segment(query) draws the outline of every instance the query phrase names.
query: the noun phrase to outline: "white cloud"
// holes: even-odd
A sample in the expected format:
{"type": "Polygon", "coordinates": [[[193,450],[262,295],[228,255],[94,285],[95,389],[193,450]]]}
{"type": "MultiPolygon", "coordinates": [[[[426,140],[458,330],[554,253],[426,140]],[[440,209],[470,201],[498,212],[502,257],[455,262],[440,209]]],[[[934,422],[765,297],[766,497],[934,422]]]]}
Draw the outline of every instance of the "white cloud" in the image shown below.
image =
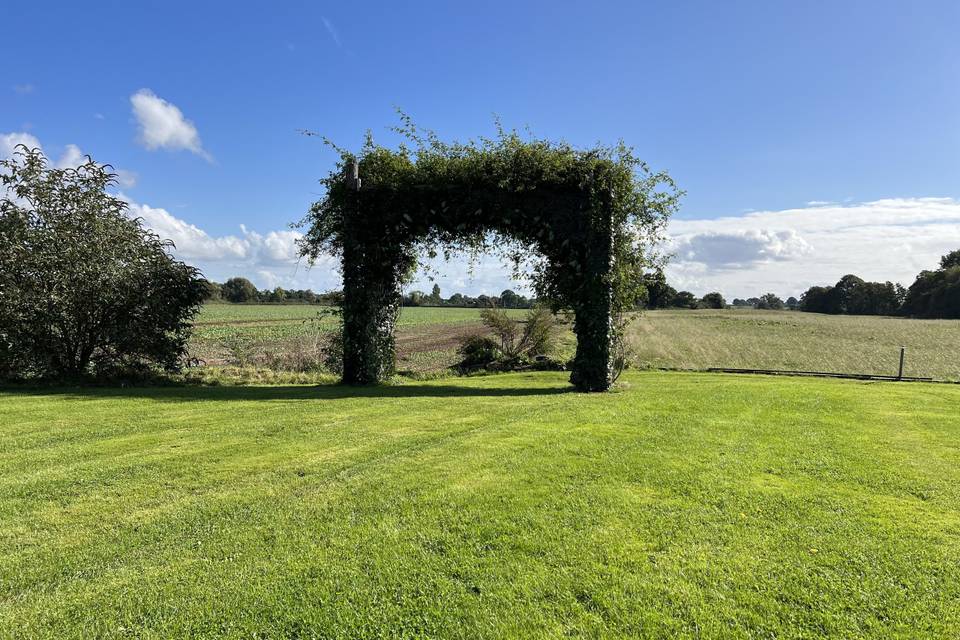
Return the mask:
{"type": "Polygon", "coordinates": [[[24,84],[20,85],[14,85],[13,88],[14,92],[19,95],[27,95],[33,93],[35,89],[34,85],[30,84],[24,84]]]}
{"type": "Polygon", "coordinates": [[[122,188],[131,188],[135,186],[139,177],[137,173],[132,171],[121,169],[114,169],[113,171],[116,175],[117,184],[122,188]]]}
{"type": "Polygon", "coordinates": [[[130,100],[140,128],[139,141],[148,151],[161,148],[171,150],[188,150],[212,162],[212,157],[203,147],[197,130],[193,123],[185,118],[180,109],[175,105],[157,96],[148,89],[142,89],[131,96],[130,100]]]}
{"type": "Polygon", "coordinates": [[[65,148],[63,153],[56,164],[56,168],[77,168],[86,161],[86,158],[78,146],[74,144],[68,144],[65,148]]]}
{"type": "Polygon", "coordinates": [[[308,268],[305,261],[300,261],[296,241],[303,235],[293,230],[276,230],[262,234],[240,226],[240,233],[214,236],[199,227],[173,215],[165,209],[135,202],[121,194],[129,206],[128,213],[133,217],[141,218],[146,226],[163,238],[173,241],[175,248],[173,252],[177,257],[200,268],[208,278],[221,281],[236,275],[250,277],[260,288],[272,288],[279,285],[288,288],[312,288],[322,290],[339,287],[340,281],[334,258],[323,259],[312,268],[308,268]]]}
{"type": "MultiPolygon", "coordinates": [[[[752,211],[742,215],[702,219],[674,219],[667,229],[676,257],[666,269],[672,285],[699,294],[718,289],[728,298],[748,297],[771,291],[783,297],[801,294],[808,286],[831,284],[850,272],[869,280],[899,282],[908,286],[921,270],[935,267],[941,255],[960,247],[960,200],[949,198],[892,198],[862,203],[833,203],[813,201],[808,206],[778,211],[752,211]]],[[[298,259],[296,243],[301,234],[289,229],[260,233],[241,226],[238,233],[216,236],[161,209],[128,200],[132,216],[139,216],[162,237],[174,240],[178,257],[201,268],[208,277],[221,281],[236,274],[250,277],[261,287],[281,286],[322,290],[341,286],[336,261],[327,257],[311,270],[298,259]]],[[[472,264],[463,256],[449,261],[432,260],[433,276],[446,296],[458,291],[469,294],[498,293],[507,287],[527,294],[526,286],[510,279],[511,269],[490,255],[472,264]]],[[[18,143],[41,148],[39,140],[28,132],[0,133],[0,157],[9,157],[18,143]]],[[[75,145],[68,145],[57,163],[62,166],[77,162],[83,152],[75,145]]],[[[429,291],[435,281],[423,274],[410,287],[429,291]]],[[[118,171],[127,185],[136,177],[118,171]]]]}
{"type": "Polygon", "coordinates": [[[404,288],[409,291],[418,290],[429,292],[435,284],[440,285],[442,296],[447,297],[457,292],[472,296],[483,294],[498,295],[506,288],[525,295],[530,295],[531,291],[527,282],[514,280],[512,276],[512,267],[491,255],[483,255],[473,262],[466,256],[454,256],[448,262],[441,257],[426,261],[428,268],[418,272],[413,282],[404,288]]]}
{"type": "Polygon", "coordinates": [[[33,135],[23,132],[10,132],[12,133],[0,134],[0,159],[7,159],[12,158],[17,146],[22,144],[29,148],[43,148],[39,140],[33,135]]]}
{"type": "Polygon", "coordinates": [[[709,231],[675,238],[674,250],[678,259],[682,261],[702,263],[709,266],[724,269],[745,267],[757,263],[781,260],[791,260],[810,253],[812,247],[794,230],[772,231],[764,229],[740,229],[729,231],[709,231]]]}
{"type": "MultiPolygon", "coordinates": [[[[76,168],[86,162],[87,157],[77,145],[73,144],[68,144],[55,166],[58,168],[76,168]]],[[[138,178],[135,172],[123,169],[117,169],[111,167],[110,171],[116,175],[116,180],[119,187],[128,189],[135,186],[138,178]]]]}
{"type": "Polygon", "coordinates": [[[666,270],[674,286],[700,293],[717,289],[729,297],[746,297],[772,290],[782,296],[797,295],[812,285],[832,284],[845,274],[853,273],[869,280],[900,282],[908,286],[920,270],[933,268],[942,254],[960,247],[960,201],[949,198],[894,198],[855,204],[819,203],[807,207],[778,211],[759,211],[740,216],[695,220],[673,220],[668,228],[676,249],[676,257],[666,270]]]}

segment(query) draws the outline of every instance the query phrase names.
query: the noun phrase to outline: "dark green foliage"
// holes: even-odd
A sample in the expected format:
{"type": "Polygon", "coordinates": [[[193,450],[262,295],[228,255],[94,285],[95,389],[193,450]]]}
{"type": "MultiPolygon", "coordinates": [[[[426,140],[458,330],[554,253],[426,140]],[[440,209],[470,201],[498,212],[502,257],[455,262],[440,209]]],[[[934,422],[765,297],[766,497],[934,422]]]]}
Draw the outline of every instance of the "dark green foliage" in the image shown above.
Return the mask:
{"type": "Polygon", "coordinates": [[[781,310],[785,307],[783,301],[776,295],[772,293],[767,293],[760,297],[755,304],[755,308],[766,310],[781,310]]]}
{"type": "Polygon", "coordinates": [[[481,311],[481,320],[493,335],[493,339],[480,336],[471,336],[462,342],[459,349],[462,359],[458,366],[462,370],[474,369],[480,366],[500,370],[507,370],[525,367],[540,359],[544,359],[556,350],[559,328],[557,318],[548,308],[540,306],[529,309],[524,320],[519,321],[510,316],[502,308],[490,307],[481,311]]]}
{"type": "Polygon", "coordinates": [[[809,312],[835,314],[864,315],[893,315],[898,313],[906,293],[900,285],[889,282],[882,283],[866,281],[852,274],[842,277],[834,287],[811,287],[801,296],[800,309],[809,312]]]}
{"type": "Polygon", "coordinates": [[[106,193],[115,178],[108,168],[89,159],[77,169],[49,168],[42,152],[21,147],[13,159],[0,161],[6,194],[0,202],[0,377],[19,378],[75,377],[87,374],[128,375],[154,369],[177,370],[185,353],[191,319],[210,290],[195,269],[171,258],[170,245],[125,214],[126,203],[106,193]]]}
{"type": "Polygon", "coordinates": [[[832,302],[831,292],[834,287],[813,286],[801,295],[800,302],[800,310],[805,312],[822,313],[830,313],[832,302]]]}
{"type": "Polygon", "coordinates": [[[221,287],[221,294],[224,299],[230,302],[239,303],[254,302],[259,301],[260,295],[254,284],[247,279],[242,277],[234,277],[227,280],[221,287]]]}
{"type": "Polygon", "coordinates": [[[960,249],[951,252],[941,257],[940,264],[940,269],[943,270],[955,267],[960,267],[960,249]]]}
{"type": "Polygon", "coordinates": [[[642,289],[635,302],[635,307],[654,309],[667,308],[671,306],[677,294],[676,290],[667,283],[665,275],[662,270],[658,269],[643,275],[641,280],[642,284],[642,289]]]}
{"type": "Polygon", "coordinates": [[[518,294],[509,289],[503,290],[500,295],[500,305],[505,308],[521,308],[523,300],[518,294]]]}
{"type": "Polygon", "coordinates": [[[380,381],[394,369],[393,331],[402,287],[417,265],[418,256],[495,251],[514,265],[516,273],[527,275],[539,299],[549,300],[554,310],[569,309],[575,313],[574,329],[578,339],[571,381],[583,390],[606,390],[612,382],[611,345],[615,338],[614,314],[631,307],[644,288],[640,277],[655,261],[650,249],[661,237],[669,214],[677,207],[680,194],[666,173],[653,173],[625,145],[579,150],[563,143],[521,138],[517,133],[500,130],[499,137],[466,144],[441,142],[433,133],[421,133],[406,116],[397,130],[415,145],[394,150],[375,145],[369,138],[358,158],[344,151],[338,168],[322,181],[327,193],[304,220],[309,226],[300,248],[311,261],[328,252],[341,256],[344,285],[344,382],[365,384],[380,381]],[[357,163],[360,185],[343,173],[357,163]]]}
{"type": "Polygon", "coordinates": [[[336,375],[342,375],[343,369],[343,334],[342,329],[339,331],[334,331],[328,332],[328,340],[324,347],[322,352],[323,356],[322,361],[325,368],[336,375]]]}
{"type": "Polygon", "coordinates": [[[467,338],[460,343],[458,350],[461,360],[458,366],[461,370],[467,370],[486,367],[502,359],[502,351],[494,340],[485,336],[475,335],[467,338]]]}
{"type": "Polygon", "coordinates": [[[700,306],[703,308],[714,309],[722,309],[726,307],[726,302],[722,295],[718,292],[712,292],[703,296],[700,302],[700,306]]]}
{"type": "Polygon", "coordinates": [[[204,302],[217,301],[222,300],[222,296],[221,285],[215,282],[208,281],[204,281],[204,302]]]}
{"type": "Polygon", "coordinates": [[[676,294],[671,302],[670,306],[679,308],[694,309],[698,308],[699,302],[695,295],[688,291],[681,291],[676,294]]]}
{"type": "Polygon", "coordinates": [[[921,272],[906,293],[902,311],[906,315],[924,318],[960,318],[960,249],[941,257],[940,266],[938,270],[921,272]]]}

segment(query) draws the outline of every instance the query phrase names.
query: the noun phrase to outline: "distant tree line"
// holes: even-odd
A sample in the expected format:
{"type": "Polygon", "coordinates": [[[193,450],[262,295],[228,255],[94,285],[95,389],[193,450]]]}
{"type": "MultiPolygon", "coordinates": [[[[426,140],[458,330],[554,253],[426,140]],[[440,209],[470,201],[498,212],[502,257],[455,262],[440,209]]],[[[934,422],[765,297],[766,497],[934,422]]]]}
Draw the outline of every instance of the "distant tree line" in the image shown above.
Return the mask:
{"type": "Polygon", "coordinates": [[[337,291],[317,293],[309,289],[284,289],[280,287],[269,289],[258,290],[251,281],[243,277],[233,277],[222,283],[207,281],[206,286],[206,300],[236,303],[278,303],[301,304],[324,304],[329,305],[337,303],[342,294],[337,291]]]}
{"type": "Polygon", "coordinates": [[[671,308],[694,309],[725,309],[728,303],[720,292],[710,292],[700,298],[688,291],[678,291],[667,283],[665,275],[660,269],[644,275],[644,294],[636,300],[636,309],[660,309],[671,308]]]}
{"type": "Polygon", "coordinates": [[[488,308],[493,307],[519,309],[525,309],[532,308],[537,300],[523,296],[509,289],[502,291],[499,296],[490,296],[483,294],[473,297],[459,293],[454,293],[448,298],[442,298],[440,286],[435,284],[430,294],[421,291],[415,290],[403,295],[402,305],[407,307],[430,306],[464,307],[469,308],[488,308]]]}
{"type": "MultiPolygon", "coordinates": [[[[731,307],[778,310],[785,309],[830,314],[869,315],[898,315],[921,318],[960,319],[960,249],[942,256],[938,269],[922,271],[908,289],[894,282],[868,282],[853,274],[844,275],[834,286],[812,286],[798,299],[792,296],[784,300],[772,293],[746,299],[734,298],[731,307]]],[[[724,297],[716,291],[699,297],[688,291],[678,291],[668,284],[662,270],[644,275],[645,295],[636,301],[636,307],[642,309],[680,308],[685,309],[718,309],[727,307],[724,297]]]]}
{"type": "MultiPolygon", "coordinates": [[[[243,277],[232,277],[223,283],[205,282],[207,301],[238,303],[272,303],[337,305],[342,299],[342,291],[332,291],[317,293],[309,289],[303,290],[284,289],[280,287],[260,290],[249,280],[243,277]]],[[[484,308],[496,307],[503,308],[527,309],[534,307],[535,299],[528,298],[509,289],[502,291],[499,296],[490,296],[483,294],[473,297],[456,292],[448,298],[442,297],[439,285],[434,285],[430,294],[415,290],[403,295],[402,305],[410,307],[425,306],[444,306],[451,307],[484,308]]]]}
{"type": "Polygon", "coordinates": [[[815,313],[861,315],[896,315],[901,311],[907,292],[900,283],[884,282],[867,282],[853,274],[843,276],[834,286],[812,286],[800,297],[800,310],[815,313]]]}
{"type": "Polygon", "coordinates": [[[921,271],[910,287],[906,289],[898,283],[884,282],[867,282],[854,275],[846,275],[831,287],[811,287],[801,296],[800,307],[803,311],[834,314],[877,315],[901,315],[910,317],[956,319],[960,318],[960,249],[942,256],[938,269],[921,271]]]}

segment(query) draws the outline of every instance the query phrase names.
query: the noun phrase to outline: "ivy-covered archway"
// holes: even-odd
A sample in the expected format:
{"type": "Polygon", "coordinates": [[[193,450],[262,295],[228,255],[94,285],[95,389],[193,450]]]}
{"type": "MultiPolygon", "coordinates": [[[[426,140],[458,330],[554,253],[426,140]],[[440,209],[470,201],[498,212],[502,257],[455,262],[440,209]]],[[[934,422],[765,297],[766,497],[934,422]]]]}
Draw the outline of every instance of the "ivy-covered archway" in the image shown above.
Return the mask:
{"type": "Polygon", "coordinates": [[[625,145],[579,150],[566,144],[526,138],[500,129],[498,138],[467,144],[442,142],[432,133],[421,134],[406,116],[398,130],[416,145],[390,149],[374,144],[369,137],[359,156],[341,150],[341,163],[323,180],[326,196],[311,207],[300,251],[312,261],[331,252],[341,258],[343,285],[343,383],[370,384],[384,380],[394,370],[394,329],[400,306],[402,284],[416,268],[418,255],[493,250],[508,258],[530,280],[537,295],[555,308],[573,311],[577,348],[570,380],[580,390],[603,391],[614,381],[620,328],[617,314],[633,305],[643,289],[640,276],[655,258],[653,250],[680,195],[667,173],[652,173],[625,145]]]}

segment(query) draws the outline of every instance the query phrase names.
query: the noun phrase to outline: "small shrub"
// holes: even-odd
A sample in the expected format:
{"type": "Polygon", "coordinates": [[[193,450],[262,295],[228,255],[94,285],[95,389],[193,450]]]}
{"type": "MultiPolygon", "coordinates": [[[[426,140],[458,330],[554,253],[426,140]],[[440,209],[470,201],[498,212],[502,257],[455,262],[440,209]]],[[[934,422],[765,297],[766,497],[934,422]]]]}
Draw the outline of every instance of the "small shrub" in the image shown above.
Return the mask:
{"type": "Polygon", "coordinates": [[[488,366],[497,361],[502,357],[503,353],[500,348],[494,340],[488,337],[478,335],[474,335],[467,338],[462,341],[458,349],[458,354],[462,357],[458,366],[462,369],[466,369],[484,367],[488,366]]]}
{"type": "Polygon", "coordinates": [[[513,370],[523,367],[554,369],[564,367],[546,357],[556,350],[558,338],[558,320],[546,307],[536,307],[529,310],[523,322],[510,317],[503,309],[492,307],[481,311],[481,320],[491,331],[495,337],[471,336],[462,342],[458,351],[463,358],[457,366],[461,371],[482,368],[501,371],[513,370]]]}
{"type": "Polygon", "coordinates": [[[534,356],[548,356],[556,351],[558,339],[558,323],[554,314],[546,307],[534,307],[528,311],[524,328],[522,344],[527,355],[534,356]]]}

